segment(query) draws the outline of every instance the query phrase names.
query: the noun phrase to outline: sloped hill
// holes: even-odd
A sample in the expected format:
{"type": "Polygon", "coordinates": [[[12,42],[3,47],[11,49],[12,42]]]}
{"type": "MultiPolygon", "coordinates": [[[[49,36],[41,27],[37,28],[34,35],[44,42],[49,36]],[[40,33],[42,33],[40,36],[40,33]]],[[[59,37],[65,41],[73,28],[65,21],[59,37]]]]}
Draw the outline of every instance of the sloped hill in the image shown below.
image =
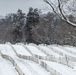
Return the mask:
{"type": "Polygon", "coordinates": [[[0,44],[0,74],[3,75],[10,75],[8,74],[13,75],[76,75],[76,49],[75,47],[65,46],[61,47],[63,46],[51,45],[46,45],[48,46],[44,45],[40,44],[41,45],[29,44],[13,44],[7,43],[5,44],[0,44]]]}

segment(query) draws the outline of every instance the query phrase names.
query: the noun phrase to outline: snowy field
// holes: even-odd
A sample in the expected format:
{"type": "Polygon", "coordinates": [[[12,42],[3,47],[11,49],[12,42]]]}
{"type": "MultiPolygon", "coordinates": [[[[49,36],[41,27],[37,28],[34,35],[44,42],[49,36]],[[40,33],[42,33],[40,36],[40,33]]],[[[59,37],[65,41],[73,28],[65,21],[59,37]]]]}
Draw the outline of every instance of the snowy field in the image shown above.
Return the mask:
{"type": "Polygon", "coordinates": [[[29,44],[23,45],[25,44],[15,44],[13,45],[9,43],[5,44],[0,44],[0,75],[76,75],[76,48],[74,47],[66,46],[50,45],[41,45],[29,44]]]}

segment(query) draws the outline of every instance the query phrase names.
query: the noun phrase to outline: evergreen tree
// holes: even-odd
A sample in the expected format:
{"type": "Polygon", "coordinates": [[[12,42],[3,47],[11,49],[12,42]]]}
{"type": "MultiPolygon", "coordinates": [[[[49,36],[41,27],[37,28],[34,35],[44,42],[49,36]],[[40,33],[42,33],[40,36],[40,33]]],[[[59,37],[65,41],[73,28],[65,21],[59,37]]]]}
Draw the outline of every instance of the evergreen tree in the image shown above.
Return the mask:
{"type": "Polygon", "coordinates": [[[27,38],[26,42],[31,43],[29,42],[33,42],[32,33],[32,25],[33,27],[35,22],[39,22],[39,18],[38,9],[36,9],[38,8],[34,9],[31,7],[30,6],[29,11],[27,15],[25,29],[26,27],[26,31],[25,31],[27,35],[28,33],[27,38]]]}
{"type": "Polygon", "coordinates": [[[25,14],[21,11],[23,10],[18,9],[17,13],[15,14],[13,14],[13,24],[15,27],[14,34],[13,32],[14,36],[14,41],[16,42],[20,42],[22,38],[22,29],[21,29],[23,25],[24,27],[25,21],[25,14]]]}

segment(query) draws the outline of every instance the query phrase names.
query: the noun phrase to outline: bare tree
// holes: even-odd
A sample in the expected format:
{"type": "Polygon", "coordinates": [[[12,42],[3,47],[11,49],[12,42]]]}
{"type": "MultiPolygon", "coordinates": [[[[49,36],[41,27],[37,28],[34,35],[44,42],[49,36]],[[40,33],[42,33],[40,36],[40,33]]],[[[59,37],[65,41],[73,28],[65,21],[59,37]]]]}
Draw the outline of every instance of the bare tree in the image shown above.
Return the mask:
{"type": "MultiPolygon", "coordinates": [[[[76,1],[74,0],[54,0],[57,1],[56,6],[53,2],[52,4],[52,0],[42,0],[49,5],[52,9],[55,14],[56,14],[63,20],[69,24],[76,27],[76,24],[70,21],[66,15],[66,11],[64,11],[65,6],[67,6],[70,11],[68,12],[72,11],[72,13],[75,13],[76,12],[75,7],[76,9],[76,1]],[[71,6],[70,4],[71,2],[71,6]]],[[[67,8],[66,7],[66,9],[67,9],[67,8]]]]}

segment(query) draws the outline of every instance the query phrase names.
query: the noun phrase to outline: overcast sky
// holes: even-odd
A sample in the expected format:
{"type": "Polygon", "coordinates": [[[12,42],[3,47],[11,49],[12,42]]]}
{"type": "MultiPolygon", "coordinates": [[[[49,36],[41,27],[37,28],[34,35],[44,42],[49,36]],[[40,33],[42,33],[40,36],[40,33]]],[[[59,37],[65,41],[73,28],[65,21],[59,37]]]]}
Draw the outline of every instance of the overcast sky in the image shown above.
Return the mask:
{"type": "Polygon", "coordinates": [[[29,6],[30,7],[34,7],[35,9],[35,7],[42,8],[45,6],[43,2],[39,0],[0,0],[0,15],[3,15],[4,16],[9,13],[13,13],[14,12],[15,13],[19,8],[23,10],[23,12],[27,13],[28,11],[29,6]]]}

